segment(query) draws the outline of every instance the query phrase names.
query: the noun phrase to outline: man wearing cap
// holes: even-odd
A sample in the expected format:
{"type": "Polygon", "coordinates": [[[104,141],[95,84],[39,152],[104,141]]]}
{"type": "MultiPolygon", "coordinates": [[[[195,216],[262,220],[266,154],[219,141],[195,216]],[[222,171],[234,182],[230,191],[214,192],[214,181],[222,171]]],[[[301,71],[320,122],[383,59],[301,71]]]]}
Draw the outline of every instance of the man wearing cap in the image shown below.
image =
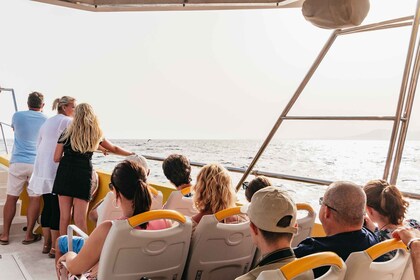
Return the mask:
{"type": "MultiPolygon", "coordinates": [[[[277,269],[290,262],[295,260],[295,255],[291,247],[291,243],[293,236],[297,231],[296,221],[297,217],[297,209],[295,204],[285,191],[273,186],[269,186],[259,190],[252,196],[250,204],[245,206],[242,210],[247,214],[250,220],[250,230],[253,241],[261,252],[262,257],[254,269],[235,279],[238,280],[253,280],[257,278],[262,271],[277,269]]],[[[302,278],[309,279],[313,278],[312,272],[304,272],[301,276],[296,277],[296,279],[302,278]]]]}
{"type": "MultiPolygon", "coordinates": [[[[345,261],[352,252],[363,251],[376,244],[378,240],[374,234],[363,227],[365,207],[366,207],[366,196],[361,187],[353,183],[344,181],[338,181],[331,184],[326,191],[324,195],[320,200],[321,207],[319,213],[319,218],[327,236],[313,238],[309,237],[302,241],[294,250],[297,257],[301,257],[315,253],[329,251],[335,252],[339,256],[345,261]]],[[[322,267],[314,270],[314,274],[316,278],[327,272],[328,267],[322,267]]],[[[383,261],[383,258],[378,261],[383,261]]]]}

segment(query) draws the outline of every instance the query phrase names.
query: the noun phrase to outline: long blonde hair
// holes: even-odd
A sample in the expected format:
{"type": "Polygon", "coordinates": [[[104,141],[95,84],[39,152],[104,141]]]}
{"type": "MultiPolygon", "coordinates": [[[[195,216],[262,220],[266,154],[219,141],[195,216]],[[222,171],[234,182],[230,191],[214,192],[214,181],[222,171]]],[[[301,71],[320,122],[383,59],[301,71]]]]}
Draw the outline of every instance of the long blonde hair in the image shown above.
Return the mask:
{"type": "Polygon", "coordinates": [[[55,99],[52,106],[52,110],[56,110],[56,108],[59,113],[63,113],[64,111],[63,107],[69,104],[70,103],[74,103],[74,102],[76,99],[72,97],[68,96],[63,96],[63,97],[55,99]]]}
{"type": "Polygon", "coordinates": [[[236,206],[235,205],[235,193],[233,189],[230,176],[227,170],[222,166],[218,164],[209,164],[202,168],[197,176],[197,181],[193,189],[194,191],[193,200],[198,211],[205,212],[215,213],[222,210],[236,206]]]}
{"type": "Polygon", "coordinates": [[[73,150],[81,153],[92,152],[98,148],[99,144],[102,139],[103,135],[102,131],[99,126],[99,122],[97,117],[94,112],[92,106],[86,103],[82,103],[77,105],[75,109],[75,114],[73,120],[60,140],[70,139],[70,143],[73,150]]]}

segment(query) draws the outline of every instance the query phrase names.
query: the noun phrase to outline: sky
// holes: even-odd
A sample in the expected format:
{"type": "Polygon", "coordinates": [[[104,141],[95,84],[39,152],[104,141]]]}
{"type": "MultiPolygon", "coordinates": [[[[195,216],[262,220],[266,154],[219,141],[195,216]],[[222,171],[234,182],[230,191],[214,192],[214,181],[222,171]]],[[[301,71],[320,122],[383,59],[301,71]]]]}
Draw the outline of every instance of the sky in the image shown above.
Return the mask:
{"type": "MultiPolygon", "coordinates": [[[[301,81],[332,31],[317,28],[305,20],[300,9],[217,11],[129,12],[111,13],[95,13],[44,4],[27,0],[1,0],[0,5],[0,87],[15,89],[19,110],[26,109],[27,94],[35,90],[44,93],[46,100],[45,114],[52,116],[51,105],[55,98],[65,95],[74,96],[80,102],[88,102],[94,107],[106,137],[113,139],[264,139],[301,81]]],[[[294,115],[393,115],[400,87],[410,30],[406,28],[340,37],[290,113],[294,115]]],[[[377,129],[391,129],[391,123],[341,122],[304,122],[290,121],[283,124],[278,133],[278,137],[295,138],[350,137],[367,133],[377,129]]],[[[384,20],[413,14],[416,2],[412,0],[393,1],[387,0],[371,0],[371,11],[364,23],[384,20]]],[[[12,112],[10,94],[0,93],[0,121],[10,123],[12,112]]],[[[409,134],[420,131],[420,100],[416,97],[409,134]]]]}

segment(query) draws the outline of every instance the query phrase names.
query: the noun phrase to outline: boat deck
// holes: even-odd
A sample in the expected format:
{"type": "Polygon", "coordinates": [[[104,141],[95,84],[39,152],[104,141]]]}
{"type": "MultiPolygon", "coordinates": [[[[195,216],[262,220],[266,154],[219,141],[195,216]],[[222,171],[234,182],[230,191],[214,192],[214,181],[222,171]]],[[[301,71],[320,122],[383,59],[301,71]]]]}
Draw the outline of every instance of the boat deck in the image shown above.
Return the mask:
{"type": "MultiPolygon", "coordinates": [[[[20,242],[25,238],[25,233],[22,228],[26,225],[26,218],[21,216],[16,215],[12,225],[9,245],[0,245],[0,269],[2,273],[1,279],[41,279],[50,280],[57,279],[54,267],[54,259],[49,258],[47,254],[41,254],[43,244],[43,240],[28,245],[24,245],[20,242]]],[[[4,203],[6,196],[7,168],[0,165],[0,210],[1,214],[0,223],[0,233],[3,229],[3,221],[2,214],[4,203]]],[[[17,210],[20,210],[19,205],[17,210]]]]}

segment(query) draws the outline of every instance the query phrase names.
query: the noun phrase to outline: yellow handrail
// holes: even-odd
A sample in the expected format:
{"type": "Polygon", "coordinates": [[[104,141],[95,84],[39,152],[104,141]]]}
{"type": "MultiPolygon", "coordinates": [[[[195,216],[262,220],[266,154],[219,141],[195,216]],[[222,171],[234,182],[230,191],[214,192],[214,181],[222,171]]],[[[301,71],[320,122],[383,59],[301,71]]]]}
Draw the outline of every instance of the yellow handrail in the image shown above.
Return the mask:
{"type": "Polygon", "coordinates": [[[161,219],[168,219],[175,220],[181,223],[185,223],[187,221],[186,220],[185,216],[178,212],[173,210],[152,210],[137,215],[132,217],[128,219],[128,222],[133,228],[139,225],[147,222],[152,220],[161,219]]]}
{"type": "Polygon", "coordinates": [[[185,196],[186,195],[187,195],[191,193],[191,187],[188,187],[181,189],[181,194],[185,196]]]}
{"type": "Polygon", "coordinates": [[[297,209],[298,210],[305,210],[309,212],[310,214],[315,213],[315,212],[311,205],[307,203],[296,203],[297,209]]]}
{"type": "Polygon", "coordinates": [[[157,196],[158,195],[158,191],[152,186],[148,185],[150,186],[148,186],[149,190],[153,196],[157,196]]]}
{"type": "Polygon", "coordinates": [[[394,250],[401,249],[407,250],[407,248],[401,240],[391,239],[390,239],[379,243],[371,247],[366,250],[365,251],[373,261],[384,254],[394,250]]]}
{"type": "Polygon", "coordinates": [[[320,252],[322,253],[317,253],[306,256],[295,260],[287,264],[280,268],[280,270],[286,279],[291,279],[304,272],[308,270],[316,268],[322,266],[330,265],[334,265],[342,269],[345,265],[343,260],[336,254],[332,252],[320,252]]]}
{"type": "Polygon", "coordinates": [[[222,210],[214,214],[217,220],[220,221],[228,217],[235,215],[241,214],[240,208],[242,207],[236,206],[238,207],[234,207],[222,210]]]}

